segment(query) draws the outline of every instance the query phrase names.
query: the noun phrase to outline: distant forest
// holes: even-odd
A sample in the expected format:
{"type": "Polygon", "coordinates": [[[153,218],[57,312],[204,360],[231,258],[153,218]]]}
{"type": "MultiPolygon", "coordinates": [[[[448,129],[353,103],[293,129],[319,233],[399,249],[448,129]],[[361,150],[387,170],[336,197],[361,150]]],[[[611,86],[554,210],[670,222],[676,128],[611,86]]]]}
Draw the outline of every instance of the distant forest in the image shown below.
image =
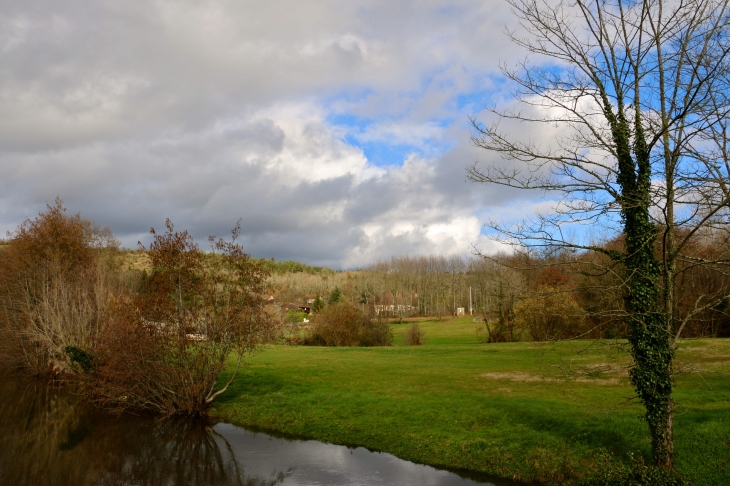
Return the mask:
{"type": "MultiPolygon", "coordinates": [[[[345,300],[371,315],[398,318],[421,316],[445,317],[461,315],[472,316],[476,322],[482,323],[490,341],[539,340],[574,338],[620,338],[628,335],[620,289],[625,277],[618,272],[606,271],[606,265],[596,255],[557,253],[544,255],[525,252],[509,255],[461,257],[436,255],[395,257],[378,262],[363,270],[336,272],[323,268],[301,266],[309,270],[275,271],[268,280],[269,291],[278,303],[290,302],[305,305],[320,295],[324,300],[335,288],[341,291],[345,300]]],[[[730,337],[730,285],[726,265],[694,266],[689,262],[683,270],[683,276],[675,293],[684,337],[730,337]],[[727,296],[719,305],[703,308],[696,304],[719,295],[727,296]]],[[[694,252],[700,257],[724,251],[725,242],[704,238],[695,245],[694,252]]],[[[623,244],[620,238],[604,244],[608,248],[623,244]]],[[[283,262],[282,267],[298,268],[291,262],[283,262]]]]}

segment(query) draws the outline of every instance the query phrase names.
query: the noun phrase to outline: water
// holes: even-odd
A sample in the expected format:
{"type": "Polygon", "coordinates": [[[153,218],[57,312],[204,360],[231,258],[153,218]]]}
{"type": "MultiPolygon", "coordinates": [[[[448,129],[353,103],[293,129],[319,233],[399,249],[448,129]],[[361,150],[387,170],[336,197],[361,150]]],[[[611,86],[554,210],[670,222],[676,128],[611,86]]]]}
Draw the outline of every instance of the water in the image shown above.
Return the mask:
{"type": "Polygon", "coordinates": [[[312,441],[284,439],[250,431],[228,424],[189,420],[161,420],[148,414],[113,416],[83,405],[74,394],[33,381],[21,383],[0,375],[0,484],[49,486],[118,485],[282,486],[343,485],[464,486],[482,484],[512,484],[483,478],[467,479],[453,473],[401,460],[391,455],[312,441]]]}

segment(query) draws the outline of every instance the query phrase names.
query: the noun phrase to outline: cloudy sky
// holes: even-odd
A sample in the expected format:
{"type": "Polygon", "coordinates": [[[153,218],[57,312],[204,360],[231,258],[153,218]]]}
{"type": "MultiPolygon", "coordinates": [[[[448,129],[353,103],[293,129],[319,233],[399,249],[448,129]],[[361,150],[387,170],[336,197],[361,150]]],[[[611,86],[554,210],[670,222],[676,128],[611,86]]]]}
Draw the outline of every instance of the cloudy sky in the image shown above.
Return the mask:
{"type": "Polygon", "coordinates": [[[514,23],[505,2],[478,0],[369,1],[363,0],[173,0],[63,0],[0,0],[0,229],[4,234],[60,196],[69,209],[112,229],[127,248],[148,240],[149,227],[162,228],[167,217],[202,240],[208,235],[225,236],[241,217],[244,247],[254,256],[298,261],[335,268],[356,268],[396,254],[469,254],[475,244],[484,252],[496,249],[483,233],[484,221],[525,214],[534,203],[508,191],[466,183],[465,168],[477,161],[488,163],[496,157],[471,146],[468,115],[479,115],[487,104],[507,99],[508,93],[499,74],[498,64],[523,56],[504,35],[505,26],[514,23]]]}

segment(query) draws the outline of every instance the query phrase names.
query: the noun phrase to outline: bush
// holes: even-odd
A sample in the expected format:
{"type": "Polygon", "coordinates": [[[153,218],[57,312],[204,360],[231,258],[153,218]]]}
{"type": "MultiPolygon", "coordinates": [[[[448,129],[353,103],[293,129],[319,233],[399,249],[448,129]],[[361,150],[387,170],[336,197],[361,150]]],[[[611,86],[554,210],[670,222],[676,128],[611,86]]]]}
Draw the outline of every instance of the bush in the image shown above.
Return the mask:
{"type": "Polygon", "coordinates": [[[419,324],[417,322],[413,322],[408,328],[404,336],[404,341],[405,345],[409,346],[414,345],[421,345],[425,343],[425,331],[421,329],[419,324]]]}
{"type": "Polygon", "coordinates": [[[78,215],[68,216],[61,200],[57,199],[54,205],[47,205],[47,210],[33,219],[25,220],[16,230],[0,255],[0,353],[5,365],[34,374],[72,374],[84,370],[72,362],[73,356],[88,352],[92,342],[98,332],[100,321],[107,312],[111,298],[119,289],[120,284],[112,257],[118,245],[108,229],[101,229],[78,215]],[[70,354],[64,351],[72,348],[78,352],[70,354]]]}
{"type": "Polygon", "coordinates": [[[393,336],[390,324],[385,320],[373,320],[364,318],[362,322],[360,341],[360,346],[364,346],[368,347],[373,346],[391,346],[393,343],[393,336]]]}
{"type": "Polygon", "coordinates": [[[267,315],[262,298],[266,272],[235,243],[241,225],[235,227],[232,241],[210,238],[212,253],[205,255],[187,232],[176,232],[168,219],[165,234],[153,233],[153,242],[147,252],[153,270],[136,281],[128,281],[115,263],[116,242],[108,230],[101,230],[88,220],[66,215],[61,200],[35,219],[22,222],[0,254],[0,356],[5,364],[38,374],[50,371],[79,377],[88,387],[93,400],[105,407],[118,411],[128,408],[149,409],[166,414],[200,414],[233,382],[244,355],[275,339],[280,329],[278,320],[267,315]],[[216,390],[218,378],[231,354],[237,356],[238,362],[231,379],[216,390]]]}
{"type": "Polygon", "coordinates": [[[309,345],[334,346],[385,346],[392,345],[392,333],[388,322],[375,322],[366,317],[360,310],[348,304],[338,303],[328,305],[318,314],[314,316],[312,329],[304,339],[302,344],[309,345]]]}
{"type": "Polygon", "coordinates": [[[249,258],[235,242],[239,229],[234,230],[232,242],[211,239],[215,253],[204,255],[187,232],[176,232],[168,219],[164,235],[153,232],[154,240],[148,251],[153,269],[140,293],[122,296],[105,323],[94,347],[94,375],[91,380],[93,398],[104,407],[116,410],[131,408],[152,410],[165,414],[202,415],[215,398],[226,390],[235,377],[245,354],[252,352],[271,340],[277,327],[264,311],[263,287],[266,274],[259,263],[249,258]],[[216,390],[216,384],[230,354],[237,356],[237,365],[231,378],[216,390]]]}
{"type": "Polygon", "coordinates": [[[363,317],[362,313],[357,309],[351,306],[344,304],[332,304],[325,307],[320,313],[315,316],[313,323],[313,334],[319,335],[322,341],[328,346],[355,346],[359,345],[360,329],[362,325],[363,317]]]}
{"type": "Polygon", "coordinates": [[[555,287],[541,287],[537,294],[526,298],[516,303],[514,307],[515,318],[519,326],[528,331],[533,339],[537,341],[542,341],[565,338],[571,336],[577,335],[582,331],[585,321],[585,312],[581,308],[571,292],[555,287]]]}

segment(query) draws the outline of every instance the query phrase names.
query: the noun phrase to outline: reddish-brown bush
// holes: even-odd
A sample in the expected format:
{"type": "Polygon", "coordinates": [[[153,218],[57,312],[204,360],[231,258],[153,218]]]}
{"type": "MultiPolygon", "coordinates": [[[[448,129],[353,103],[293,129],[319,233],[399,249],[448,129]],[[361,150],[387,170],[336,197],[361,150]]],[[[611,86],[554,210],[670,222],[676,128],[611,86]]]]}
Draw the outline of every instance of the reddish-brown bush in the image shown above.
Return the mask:
{"type": "Polygon", "coordinates": [[[215,253],[204,255],[187,232],[176,232],[168,219],[166,233],[159,234],[153,231],[154,240],[148,251],[153,271],[138,294],[130,294],[120,299],[104,325],[94,348],[94,372],[90,379],[95,400],[107,408],[117,409],[136,408],[150,409],[165,414],[203,414],[217,396],[226,390],[236,375],[244,355],[252,352],[271,339],[275,328],[264,311],[263,286],[266,274],[259,264],[250,259],[235,242],[239,229],[234,230],[232,242],[210,239],[215,253]],[[228,358],[233,354],[238,362],[233,374],[225,385],[215,387],[228,358]]]}
{"type": "Polygon", "coordinates": [[[335,303],[325,306],[320,313],[314,316],[312,330],[303,342],[309,345],[336,346],[385,346],[392,345],[392,334],[389,324],[384,321],[373,321],[366,317],[360,310],[353,306],[345,303],[335,303]]]}

